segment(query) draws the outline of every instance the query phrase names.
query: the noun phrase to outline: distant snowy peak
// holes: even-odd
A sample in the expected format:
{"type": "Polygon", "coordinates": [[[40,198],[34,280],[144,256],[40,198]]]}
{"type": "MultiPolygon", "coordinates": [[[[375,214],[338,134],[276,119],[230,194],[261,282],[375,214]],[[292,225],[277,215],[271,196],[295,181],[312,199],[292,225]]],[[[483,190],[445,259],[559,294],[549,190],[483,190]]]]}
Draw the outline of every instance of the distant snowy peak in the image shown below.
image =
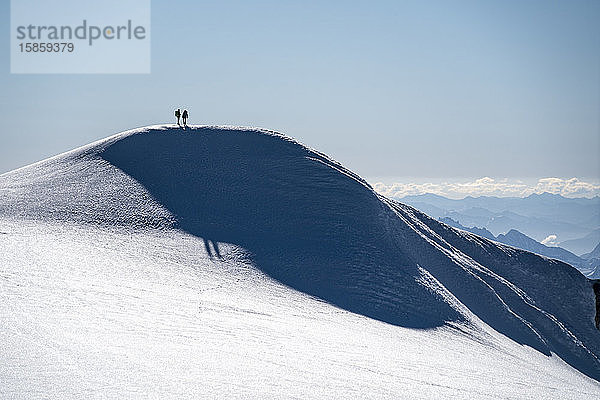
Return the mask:
{"type": "Polygon", "coordinates": [[[438,219],[444,223],[456,228],[470,232],[488,239],[493,240],[497,240],[496,236],[495,236],[488,230],[484,228],[474,227],[466,227],[462,225],[457,221],[449,217],[442,217],[438,219]]]}
{"type": "Polygon", "coordinates": [[[581,255],[581,258],[586,259],[592,259],[597,258],[595,259],[600,259],[600,243],[598,243],[594,249],[589,253],[588,253],[581,255]]]}

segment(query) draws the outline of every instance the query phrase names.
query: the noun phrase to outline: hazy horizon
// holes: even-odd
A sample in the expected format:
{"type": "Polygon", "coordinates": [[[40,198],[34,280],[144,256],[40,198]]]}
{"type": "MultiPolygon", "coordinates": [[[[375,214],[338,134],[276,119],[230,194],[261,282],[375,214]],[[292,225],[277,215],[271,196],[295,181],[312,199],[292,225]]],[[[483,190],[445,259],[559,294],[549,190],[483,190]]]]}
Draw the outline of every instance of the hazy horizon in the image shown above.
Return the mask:
{"type": "MultiPolygon", "coordinates": [[[[0,167],[2,173],[131,128],[162,122],[174,122],[173,109],[180,107],[190,110],[190,123],[258,126],[283,132],[336,159],[361,176],[430,176],[452,179],[459,177],[570,177],[600,179],[600,63],[599,2],[472,2],[417,1],[341,2],[232,2],[206,3],[187,0],[151,2],[151,74],[97,74],[9,74],[9,40],[0,42],[0,84],[3,89],[0,118],[3,122],[0,167]]],[[[10,28],[10,3],[0,4],[6,33],[10,28]]]]}
{"type": "Polygon", "coordinates": [[[523,198],[533,194],[547,193],[560,195],[566,198],[592,198],[600,196],[600,181],[589,178],[560,178],[556,177],[530,178],[493,178],[489,177],[469,178],[393,177],[369,177],[365,178],[378,192],[388,197],[400,199],[410,195],[433,194],[440,195],[452,199],[459,200],[469,196],[474,197],[488,196],[499,197],[518,197],[523,198]]]}

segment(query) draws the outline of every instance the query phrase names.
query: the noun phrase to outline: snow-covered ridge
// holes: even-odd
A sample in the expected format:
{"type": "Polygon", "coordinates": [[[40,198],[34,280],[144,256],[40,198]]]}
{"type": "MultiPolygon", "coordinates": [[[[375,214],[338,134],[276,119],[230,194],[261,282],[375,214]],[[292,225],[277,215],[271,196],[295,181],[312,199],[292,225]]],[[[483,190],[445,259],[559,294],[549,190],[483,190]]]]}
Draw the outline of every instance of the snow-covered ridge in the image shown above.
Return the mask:
{"type": "Polygon", "coordinates": [[[594,325],[595,299],[591,282],[567,264],[502,245],[447,226],[411,208],[378,195],[362,178],[328,157],[281,134],[267,130],[237,127],[193,126],[183,129],[168,124],[128,131],[0,176],[0,221],[38,221],[123,230],[157,230],[181,232],[204,240],[208,251],[212,244],[224,243],[242,249],[257,269],[287,286],[348,311],[396,326],[426,331],[449,327],[483,337],[493,330],[546,356],[556,355],[587,376],[600,380],[600,334],[594,325]]]}

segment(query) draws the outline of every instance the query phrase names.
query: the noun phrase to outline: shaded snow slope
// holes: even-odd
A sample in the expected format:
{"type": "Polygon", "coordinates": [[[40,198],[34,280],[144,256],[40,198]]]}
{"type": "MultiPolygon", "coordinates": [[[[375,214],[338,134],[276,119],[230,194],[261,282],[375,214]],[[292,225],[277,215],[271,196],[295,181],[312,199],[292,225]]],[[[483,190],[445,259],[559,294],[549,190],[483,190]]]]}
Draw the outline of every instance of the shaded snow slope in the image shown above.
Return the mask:
{"type": "MultiPolygon", "coordinates": [[[[162,265],[189,268],[190,263],[199,263],[193,274],[202,274],[201,285],[193,284],[187,296],[205,296],[191,293],[203,285],[216,293],[223,312],[223,296],[232,296],[226,303],[244,298],[243,321],[250,321],[254,311],[259,314],[280,300],[283,315],[270,310],[281,322],[260,322],[260,329],[249,335],[281,334],[288,317],[301,327],[304,322],[295,313],[313,315],[325,329],[336,331],[335,324],[365,324],[370,340],[378,340],[377,331],[388,337],[420,337],[425,350],[440,355],[436,345],[449,346],[441,337],[468,337],[468,354],[482,346],[501,359],[503,352],[527,360],[517,364],[524,370],[551,355],[552,365],[564,372],[556,355],[580,372],[600,380],[600,333],[594,328],[595,302],[591,282],[570,266],[448,227],[411,208],[377,195],[365,181],[331,159],[280,134],[265,130],[222,127],[192,127],[185,130],[169,126],[156,126],[129,131],[33,165],[0,176],[0,219],[8,229],[0,238],[12,251],[5,263],[13,268],[24,267],[40,255],[19,259],[19,246],[11,237],[26,220],[44,227],[47,236],[66,237],[57,226],[71,226],[83,236],[104,236],[88,250],[91,255],[101,253],[102,243],[126,243],[121,256],[143,266],[145,272],[129,270],[125,286],[152,282],[162,265]],[[117,232],[128,232],[144,239],[131,244],[117,232]],[[344,309],[340,320],[322,315],[344,309]]],[[[4,284],[11,288],[2,300],[30,316],[36,303],[21,304],[11,293],[18,293],[16,271],[5,271],[4,284]]],[[[66,262],[60,254],[53,260],[72,269],[94,267],[94,257],[77,254],[79,262],[66,262]]],[[[177,322],[184,329],[197,326],[206,313],[187,310],[177,322]]],[[[244,339],[208,335],[223,346],[233,340],[233,366],[238,360],[244,339]]],[[[156,318],[169,314],[155,298],[148,308],[156,318]]],[[[362,354],[355,370],[343,372],[363,382],[359,368],[368,368],[362,354]]],[[[120,274],[117,249],[108,263],[120,274]]],[[[109,301],[104,317],[114,318],[113,302],[109,301]]],[[[591,380],[579,394],[599,389],[591,380]]],[[[306,336],[290,335],[302,344],[312,334],[305,330],[306,336]]],[[[195,344],[198,332],[181,333],[195,344]]],[[[336,339],[333,335],[314,345],[318,348],[336,339]]],[[[52,258],[30,264],[44,269],[52,258]]],[[[415,376],[393,371],[394,380],[415,376]]],[[[296,370],[295,375],[311,383],[304,372],[296,370]]],[[[346,328],[343,332],[359,334],[360,329],[346,328]]],[[[391,358],[385,368],[399,368],[391,358]]],[[[559,372],[545,372],[550,382],[559,372]]],[[[491,360],[484,356],[479,362],[482,367],[491,360]]],[[[468,374],[454,384],[466,384],[468,374]]],[[[265,342],[255,338],[254,345],[261,347],[265,342]]],[[[15,318],[4,308],[4,318],[15,318]]],[[[165,282],[165,290],[173,290],[172,284],[165,282]]],[[[4,332],[8,339],[15,341],[14,335],[4,332]]],[[[128,344],[122,348],[138,352],[128,344]]],[[[294,357],[304,350],[296,347],[294,357]]],[[[226,363],[213,368],[228,368],[226,363]]],[[[427,380],[417,385],[432,384],[427,380]]]]}
{"type": "Polygon", "coordinates": [[[558,357],[547,357],[533,349],[521,346],[490,329],[464,326],[459,330],[449,327],[421,330],[403,328],[342,310],[273,281],[259,271],[238,247],[219,243],[220,258],[209,256],[202,239],[177,231],[123,231],[62,223],[30,222],[8,223],[0,218],[0,265],[2,270],[0,297],[0,397],[9,399],[154,398],[274,398],[446,399],[450,398],[593,399],[600,395],[600,385],[563,363],[558,357]]]}

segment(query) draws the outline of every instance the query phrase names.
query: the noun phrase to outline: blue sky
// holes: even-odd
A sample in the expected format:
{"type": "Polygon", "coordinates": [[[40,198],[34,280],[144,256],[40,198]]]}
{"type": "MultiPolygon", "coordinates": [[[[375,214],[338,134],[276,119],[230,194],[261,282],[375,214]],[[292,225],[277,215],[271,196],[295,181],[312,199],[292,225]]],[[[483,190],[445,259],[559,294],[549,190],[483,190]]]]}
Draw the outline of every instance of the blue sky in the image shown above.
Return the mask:
{"type": "Polygon", "coordinates": [[[258,126],[281,131],[327,153],[364,177],[418,177],[422,179],[465,179],[471,177],[514,178],[573,177],[596,181],[600,180],[600,2],[596,1],[225,1],[152,1],[152,74],[143,75],[10,75],[10,1],[1,1],[4,40],[0,41],[0,121],[0,173],[133,127],[172,121],[173,108],[180,106],[190,109],[190,123],[258,126]]]}

